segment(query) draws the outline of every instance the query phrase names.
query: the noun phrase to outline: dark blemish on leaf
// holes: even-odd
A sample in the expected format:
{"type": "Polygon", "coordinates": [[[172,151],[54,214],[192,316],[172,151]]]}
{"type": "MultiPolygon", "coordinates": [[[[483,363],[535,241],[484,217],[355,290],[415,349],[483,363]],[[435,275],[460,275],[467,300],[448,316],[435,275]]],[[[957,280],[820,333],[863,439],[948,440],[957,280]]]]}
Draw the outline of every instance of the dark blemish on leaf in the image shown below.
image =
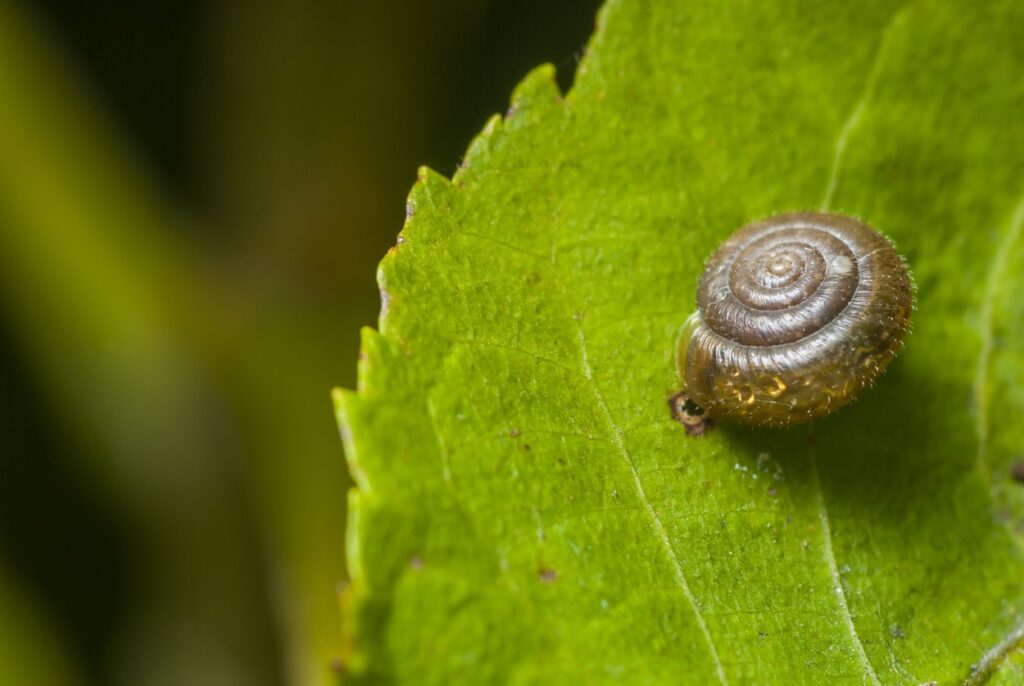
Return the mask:
{"type": "Polygon", "coordinates": [[[762,630],[758,632],[758,637],[759,639],[763,639],[767,637],[768,636],[767,632],[762,630]]]}
{"type": "Polygon", "coordinates": [[[342,659],[338,657],[333,657],[329,662],[329,669],[333,672],[337,674],[342,673],[345,669],[345,665],[342,659]]]}
{"type": "Polygon", "coordinates": [[[1012,466],[1010,472],[1011,477],[1015,482],[1024,484],[1024,460],[1017,460],[1012,466]]]}
{"type": "Polygon", "coordinates": [[[699,438],[713,428],[714,422],[705,416],[704,410],[698,406],[689,398],[684,390],[673,395],[668,400],[671,416],[682,425],[688,435],[699,438]]]}
{"type": "Polygon", "coordinates": [[[557,572],[552,568],[541,567],[538,571],[538,577],[542,583],[553,583],[557,578],[557,572]]]}
{"type": "Polygon", "coordinates": [[[421,557],[417,555],[413,555],[409,561],[409,566],[412,570],[417,571],[421,570],[424,564],[421,557]]]}
{"type": "Polygon", "coordinates": [[[895,624],[891,627],[890,632],[891,636],[896,639],[904,639],[905,635],[902,629],[898,624],[895,624]]]}
{"type": "Polygon", "coordinates": [[[520,430],[516,428],[513,428],[509,430],[509,436],[513,438],[518,438],[521,434],[520,430]]]}
{"type": "Polygon", "coordinates": [[[523,444],[522,449],[525,451],[529,451],[531,450],[531,446],[528,444],[523,444]]]}

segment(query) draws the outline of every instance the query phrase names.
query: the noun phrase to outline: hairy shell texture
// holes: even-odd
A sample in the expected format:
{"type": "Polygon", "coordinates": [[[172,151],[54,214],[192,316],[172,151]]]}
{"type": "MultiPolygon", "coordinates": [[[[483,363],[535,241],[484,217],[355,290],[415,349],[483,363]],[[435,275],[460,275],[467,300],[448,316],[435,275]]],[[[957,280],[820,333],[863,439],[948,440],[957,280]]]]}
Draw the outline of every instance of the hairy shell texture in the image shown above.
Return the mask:
{"type": "Polygon", "coordinates": [[[677,365],[687,396],[712,418],[760,426],[779,426],[809,421],[846,405],[880,375],[899,349],[908,330],[913,303],[912,283],[904,262],[888,239],[857,219],[835,214],[794,213],[775,216],[740,228],[710,258],[698,284],[698,310],[688,321],[679,344],[677,365]]]}

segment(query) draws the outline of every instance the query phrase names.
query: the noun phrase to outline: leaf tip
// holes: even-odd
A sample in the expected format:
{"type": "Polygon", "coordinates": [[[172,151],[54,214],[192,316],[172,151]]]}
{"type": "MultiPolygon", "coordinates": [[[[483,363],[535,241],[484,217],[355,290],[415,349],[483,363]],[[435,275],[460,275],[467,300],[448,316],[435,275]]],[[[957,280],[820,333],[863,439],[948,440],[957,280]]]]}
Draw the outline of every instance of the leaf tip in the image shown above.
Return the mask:
{"type": "MultiPolygon", "coordinates": [[[[365,326],[360,331],[360,349],[357,370],[357,390],[360,395],[366,395],[371,389],[371,383],[376,363],[381,359],[385,341],[381,332],[371,327],[365,326]]],[[[340,396],[343,400],[350,392],[342,389],[340,396]]]]}
{"type": "Polygon", "coordinates": [[[520,116],[525,112],[530,112],[548,110],[561,103],[562,99],[562,94],[556,79],[556,69],[554,65],[547,63],[534,68],[513,90],[509,109],[505,116],[508,121],[520,116]]]}
{"type": "Polygon", "coordinates": [[[419,187],[436,187],[441,186],[446,187],[450,186],[450,181],[445,176],[425,165],[419,167],[417,171],[417,181],[413,188],[414,192],[419,187]]]}

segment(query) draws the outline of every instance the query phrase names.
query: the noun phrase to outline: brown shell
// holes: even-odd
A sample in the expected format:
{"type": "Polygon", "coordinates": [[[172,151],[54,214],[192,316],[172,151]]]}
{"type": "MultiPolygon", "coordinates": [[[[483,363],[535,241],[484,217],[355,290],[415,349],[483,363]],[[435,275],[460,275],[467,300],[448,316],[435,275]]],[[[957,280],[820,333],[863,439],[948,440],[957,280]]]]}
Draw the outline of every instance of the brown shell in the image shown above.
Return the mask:
{"type": "Polygon", "coordinates": [[[848,403],[879,376],[898,351],[909,328],[913,304],[912,283],[905,264],[888,239],[859,220],[836,214],[792,212],[750,224],[736,231],[710,258],[698,284],[698,310],[688,321],[680,341],[677,364],[687,395],[712,418],[761,426],[780,426],[808,421],[827,414],[848,403]]]}

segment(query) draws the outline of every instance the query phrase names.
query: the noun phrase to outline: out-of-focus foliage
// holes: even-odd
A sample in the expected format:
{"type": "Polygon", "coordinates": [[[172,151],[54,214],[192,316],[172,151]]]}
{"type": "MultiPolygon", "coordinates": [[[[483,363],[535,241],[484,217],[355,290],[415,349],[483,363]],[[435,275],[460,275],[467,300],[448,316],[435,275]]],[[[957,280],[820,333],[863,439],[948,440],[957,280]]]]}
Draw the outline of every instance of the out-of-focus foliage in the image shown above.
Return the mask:
{"type": "Polygon", "coordinates": [[[564,2],[538,25],[529,4],[515,12],[486,0],[439,0],[399,3],[272,2],[154,3],[157,28],[135,34],[129,17],[146,14],[133,3],[103,7],[54,1],[37,8],[0,0],[0,347],[9,356],[2,381],[5,447],[0,475],[1,683],[238,684],[320,684],[340,646],[335,588],[344,575],[342,538],[347,477],[330,408],[329,388],[353,381],[359,327],[376,316],[375,264],[401,225],[411,168],[426,159],[453,170],[465,136],[496,108],[525,66],[550,57],[570,64],[591,27],[596,1],[564,2]],[[154,97],[184,81],[179,127],[154,97]],[[162,54],[142,44],[148,36],[165,42],[164,61],[133,63],[133,53],[162,54]],[[192,34],[160,36],[160,11],[175,14],[168,27],[194,26],[192,34]],[[48,22],[62,15],[72,51],[48,22]]]}
{"type": "Polygon", "coordinates": [[[4,569],[0,567],[0,663],[3,667],[2,679],[5,684],[32,684],[36,686],[73,686],[81,682],[69,660],[69,655],[58,634],[46,619],[46,615],[38,605],[33,602],[32,595],[13,581],[4,569]]]}
{"type": "Polygon", "coordinates": [[[345,663],[354,684],[827,684],[1018,683],[1024,626],[1024,507],[1009,467],[1024,446],[1024,336],[1019,322],[1024,213],[1020,168],[1024,151],[1023,6],[1011,0],[834,3],[610,0],[572,90],[562,97],[549,66],[536,70],[515,90],[507,116],[492,118],[451,180],[425,169],[410,196],[407,227],[378,272],[387,307],[377,330],[365,330],[357,391],[338,393],[339,412],[357,488],[351,497],[345,663]],[[913,335],[885,377],[857,403],[815,424],[786,432],[723,425],[703,439],[688,438],[668,412],[666,400],[678,386],[673,353],[707,255],[742,224],[780,212],[820,208],[858,216],[890,235],[907,257],[919,283],[913,335]]]}

